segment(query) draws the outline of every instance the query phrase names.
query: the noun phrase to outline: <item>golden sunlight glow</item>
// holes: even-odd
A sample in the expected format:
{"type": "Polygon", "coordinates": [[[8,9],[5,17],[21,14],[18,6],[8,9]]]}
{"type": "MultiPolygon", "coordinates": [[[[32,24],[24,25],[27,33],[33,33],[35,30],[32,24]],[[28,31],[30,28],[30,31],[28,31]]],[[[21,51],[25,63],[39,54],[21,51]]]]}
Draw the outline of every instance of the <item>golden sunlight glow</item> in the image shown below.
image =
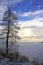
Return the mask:
{"type": "Polygon", "coordinates": [[[18,34],[21,39],[20,40],[20,41],[33,42],[38,42],[41,41],[39,42],[43,41],[43,38],[37,38],[38,32],[33,28],[27,28],[23,29],[23,28],[19,30],[18,34]],[[34,38],[34,36],[35,36],[35,37],[34,38]]]}
{"type": "Polygon", "coordinates": [[[31,34],[31,29],[29,28],[27,29],[22,30],[22,31],[24,34],[24,36],[29,36],[30,38],[31,34]]]}

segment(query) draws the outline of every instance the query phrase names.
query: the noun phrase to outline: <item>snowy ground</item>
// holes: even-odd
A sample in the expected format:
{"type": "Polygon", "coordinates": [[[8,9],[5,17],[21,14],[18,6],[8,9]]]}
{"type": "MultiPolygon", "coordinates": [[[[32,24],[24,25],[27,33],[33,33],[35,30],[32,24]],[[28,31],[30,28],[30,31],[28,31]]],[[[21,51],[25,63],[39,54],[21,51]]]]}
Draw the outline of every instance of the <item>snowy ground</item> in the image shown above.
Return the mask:
{"type": "Polygon", "coordinates": [[[1,56],[0,54],[0,65],[31,65],[26,63],[21,63],[17,61],[9,61],[9,59],[1,56]]]}

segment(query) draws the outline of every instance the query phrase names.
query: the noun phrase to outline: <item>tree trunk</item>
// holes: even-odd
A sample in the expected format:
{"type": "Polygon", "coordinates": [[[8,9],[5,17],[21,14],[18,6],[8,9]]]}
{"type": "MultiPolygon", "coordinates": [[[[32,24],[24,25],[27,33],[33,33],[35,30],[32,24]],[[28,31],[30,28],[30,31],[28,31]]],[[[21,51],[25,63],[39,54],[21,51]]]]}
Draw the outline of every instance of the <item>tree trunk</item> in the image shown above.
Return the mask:
{"type": "Polygon", "coordinates": [[[6,46],[6,56],[8,56],[8,44],[9,36],[9,32],[10,20],[10,8],[9,11],[8,16],[9,14],[8,21],[7,31],[7,35],[6,46]]]}

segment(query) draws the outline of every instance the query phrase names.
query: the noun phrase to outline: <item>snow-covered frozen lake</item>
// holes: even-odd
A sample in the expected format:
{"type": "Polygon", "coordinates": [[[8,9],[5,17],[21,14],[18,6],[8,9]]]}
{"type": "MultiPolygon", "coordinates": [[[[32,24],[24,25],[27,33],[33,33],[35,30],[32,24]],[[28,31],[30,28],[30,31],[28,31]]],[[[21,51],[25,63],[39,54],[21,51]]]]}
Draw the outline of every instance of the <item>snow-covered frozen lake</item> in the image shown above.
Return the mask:
{"type": "Polygon", "coordinates": [[[35,57],[41,60],[43,60],[43,43],[39,42],[41,43],[37,42],[20,42],[19,45],[19,49],[20,53],[29,57],[30,58],[34,58],[35,57]]]}
{"type": "MultiPolygon", "coordinates": [[[[18,42],[17,45],[18,43],[19,47],[18,49],[20,53],[29,57],[30,59],[35,57],[41,60],[43,60],[43,43],[39,42],[18,42]]],[[[0,47],[3,47],[1,48],[5,47],[4,43],[0,43],[0,47]]],[[[14,49],[14,44],[13,47],[14,49]]]]}

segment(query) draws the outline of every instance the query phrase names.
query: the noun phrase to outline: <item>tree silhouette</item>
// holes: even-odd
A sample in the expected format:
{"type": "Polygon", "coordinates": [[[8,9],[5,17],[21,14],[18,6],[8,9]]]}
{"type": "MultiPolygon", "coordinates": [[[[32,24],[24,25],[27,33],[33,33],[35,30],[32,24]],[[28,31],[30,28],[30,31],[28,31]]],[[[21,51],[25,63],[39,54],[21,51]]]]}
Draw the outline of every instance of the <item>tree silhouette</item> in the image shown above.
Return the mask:
{"type": "Polygon", "coordinates": [[[20,29],[18,25],[17,24],[17,17],[15,13],[10,10],[12,9],[8,8],[7,12],[6,10],[3,17],[4,24],[2,24],[6,26],[5,30],[7,34],[6,38],[5,36],[6,40],[6,54],[8,57],[8,42],[10,41],[14,41],[15,44],[19,38],[18,34],[17,36],[18,30],[19,29],[20,29]]]}

